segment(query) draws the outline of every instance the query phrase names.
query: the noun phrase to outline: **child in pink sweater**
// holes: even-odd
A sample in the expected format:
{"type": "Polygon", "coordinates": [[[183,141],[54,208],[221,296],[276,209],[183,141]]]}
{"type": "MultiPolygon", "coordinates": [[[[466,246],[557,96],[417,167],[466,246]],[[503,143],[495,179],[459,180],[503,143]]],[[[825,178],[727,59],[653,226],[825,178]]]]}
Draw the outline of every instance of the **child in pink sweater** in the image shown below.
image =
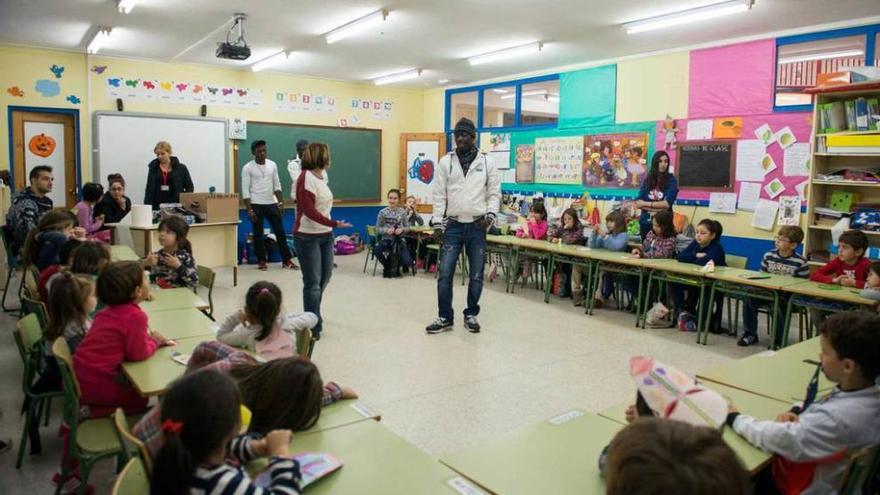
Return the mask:
{"type": "Polygon", "coordinates": [[[148,279],[140,263],[133,261],[111,263],[99,276],[97,282],[97,295],[106,307],[95,315],[92,325],[74,356],[74,370],[81,387],[81,403],[90,407],[92,418],[108,415],[121,406],[128,415],[146,410],[148,400],[140,395],[122,374],[121,363],[128,361],[141,361],[151,357],[159,346],[175,344],[157,332],[149,333],[147,316],[137,304],[150,296],[148,279]]]}
{"type": "Polygon", "coordinates": [[[96,240],[106,243],[110,243],[110,230],[104,229],[104,215],[94,215],[94,207],[103,195],[103,186],[98,183],[90,182],[82,185],[82,200],[75,205],[77,219],[79,226],[86,230],[87,235],[89,239],[96,240]]]}
{"type": "MultiPolygon", "coordinates": [[[[542,202],[537,202],[532,205],[527,222],[526,229],[521,229],[516,232],[516,237],[542,240],[546,240],[549,227],[548,225],[546,208],[542,202]]],[[[532,261],[527,256],[522,265],[521,275],[523,279],[529,278],[531,274],[531,269],[532,261]]]]}

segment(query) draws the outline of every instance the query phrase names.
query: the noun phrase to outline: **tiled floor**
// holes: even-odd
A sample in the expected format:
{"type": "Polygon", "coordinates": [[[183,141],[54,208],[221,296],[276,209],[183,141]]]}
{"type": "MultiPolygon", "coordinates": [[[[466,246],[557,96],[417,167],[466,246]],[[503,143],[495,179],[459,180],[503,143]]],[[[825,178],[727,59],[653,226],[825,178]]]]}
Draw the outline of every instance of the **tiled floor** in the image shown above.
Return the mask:
{"type": "MultiPolygon", "coordinates": [[[[690,372],[764,349],[757,347],[739,349],[732,338],[712,336],[709,347],[695,344],[695,336],[670,329],[645,331],[634,327],[634,316],[611,310],[599,310],[590,318],[568,300],[553,299],[549,305],[543,302],[542,293],[528,288],[508,295],[500,281],[484,286],[480,318],[484,332],[470,335],[458,319],[454,332],[431,336],[425,334],[424,326],[436,317],[436,280],[429,275],[389,280],[362,274],[363,255],[340,257],[324,299],[325,332],[313,356],[325,379],[352,386],[366,403],[382,413],[384,425],[436,457],[579,406],[593,412],[633,398],[635,391],[627,372],[629,356],[648,354],[690,372]]],[[[14,451],[0,456],[0,485],[3,493],[49,493],[51,476],[59,464],[58,405],[51,426],[43,429],[43,455],[26,458],[21,470],[14,470],[14,451]]],[[[18,414],[21,401],[20,362],[10,333],[15,321],[12,316],[0,315],[0,411],[0,435],[14,435],[17,449],[22,423],[18,414]]],[[[231,288],[231,271],[221,271],[215,290],[215,308],[219,317],[239,307],[248,284],[264,278],[281,285],[287,309],[301,310],[301,273],[283,271],[276,265],[265,273],[246,266],[239,270],[239,287],[231,288]]],[[[113,475],[112,461],[98,466],[91,479],[98,493],[109,493],[113,475]]],[[[462,311],[466,292],[458,277],[454,288],[456,312],[462,311]]]]}

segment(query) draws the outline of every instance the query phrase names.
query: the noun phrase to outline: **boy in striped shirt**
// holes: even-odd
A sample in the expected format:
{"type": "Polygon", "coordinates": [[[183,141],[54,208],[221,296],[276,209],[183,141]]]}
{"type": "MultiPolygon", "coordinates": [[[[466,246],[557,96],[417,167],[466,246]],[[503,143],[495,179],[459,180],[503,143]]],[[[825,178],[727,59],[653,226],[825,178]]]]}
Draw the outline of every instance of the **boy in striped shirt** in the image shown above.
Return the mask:
{"type": "MultiPolygon", "coordinates": [[[[804,233],[799,226],[784,226],[779,229],[775,242],[776,249],[764,254],[761,263],[761,271],[776,275],[792,276],[807,279],[809,275],[809,267],[805,258],[796,252],[798,245],[803,241],[804,233]]],[[[757,318],[759,308],[769,306],[769,301],[750,298],[745,300],[743,312],[744,335],[737,341],[738,346],[748,346],[758,342],[757,329],[757,318]]],[[[782,308],[788,303],[781,295],[778,314],[774,315],[773,321],[776,327],[776,344],[782,339],[784,318],[782,308]]]]}

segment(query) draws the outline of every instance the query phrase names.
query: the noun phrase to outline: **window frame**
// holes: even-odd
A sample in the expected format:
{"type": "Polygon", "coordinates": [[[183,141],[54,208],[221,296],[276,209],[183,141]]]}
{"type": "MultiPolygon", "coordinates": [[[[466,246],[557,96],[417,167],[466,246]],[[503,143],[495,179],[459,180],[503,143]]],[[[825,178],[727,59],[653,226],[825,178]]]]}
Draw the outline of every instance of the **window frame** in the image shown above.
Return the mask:
{"type": "Polygon", "coordinates": [[[558,128],[558,122],[551,124],[522,125],[521,121],[522,97],[522,85],[558,80],[561,76],[557,73],[547,75],[515,80],[503,81],[480,85],[451,89],[446,90],[445,97],[444,125],[447,133],[452,133],[454,124],[451,120],[451,101],[452,95],[477,91],[477,120],[476,125],[478,133],[491,132],[495,133],[525,130],[531,130],[554,129],[558,128]],[[483,127],[483,91],[495,88],[504,88],[512,86],[515,88],[516,94],[514,108],[514,125],[503,127],[483,127]]]}
{"type": "Polygon", "coordinates": [[[850,37],[861,35],[865,36],[865,66],[874,66],[877,36],[880,32],[880,24],[869,25],[796,35],[776,38],[776,47],[774,55],[774,67],[772,99],[774,113],[783,112],[796,112],[811,111],[814,105],[792,105],[776,106],[779,47],[808,42],[850,37]]]}

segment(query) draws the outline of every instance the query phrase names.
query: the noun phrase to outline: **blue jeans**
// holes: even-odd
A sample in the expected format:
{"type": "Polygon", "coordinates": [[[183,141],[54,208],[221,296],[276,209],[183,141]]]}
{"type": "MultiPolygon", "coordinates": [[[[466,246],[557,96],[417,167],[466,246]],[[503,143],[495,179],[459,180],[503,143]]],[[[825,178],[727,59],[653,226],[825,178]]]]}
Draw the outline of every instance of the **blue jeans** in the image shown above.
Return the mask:
{"type": "Polygon", "coordinates": [[[453,321],[454,315],[452,304],[453,292],[452,287],[457,261],[464,247],[469,263],[468,269],[469,279],[467,301],[467,307],[464,311],[465,317],[478,315],[480,310],[479,303],[483,282],[484,263],[486,244],[486,230],[480,228],[472,223],[459,223],[449,219],[445,232],[443,244],[441,248],[438,284],[438,295],[439,317],[449,321],[453,321]]]}
{"type": "Polygon", "coordinates": [[[322,329],[323,319],[321,315],[320,308],[323,292],[330,280],[333,267],[333,235],[329,233],[322,236],[306,236],[295,234],[294,238],[297,248],[296,250],[303,278],[303,310],[314,313],[318,318],[318,323],[312,330],[313,336],[319,339],[322,329]]]}

